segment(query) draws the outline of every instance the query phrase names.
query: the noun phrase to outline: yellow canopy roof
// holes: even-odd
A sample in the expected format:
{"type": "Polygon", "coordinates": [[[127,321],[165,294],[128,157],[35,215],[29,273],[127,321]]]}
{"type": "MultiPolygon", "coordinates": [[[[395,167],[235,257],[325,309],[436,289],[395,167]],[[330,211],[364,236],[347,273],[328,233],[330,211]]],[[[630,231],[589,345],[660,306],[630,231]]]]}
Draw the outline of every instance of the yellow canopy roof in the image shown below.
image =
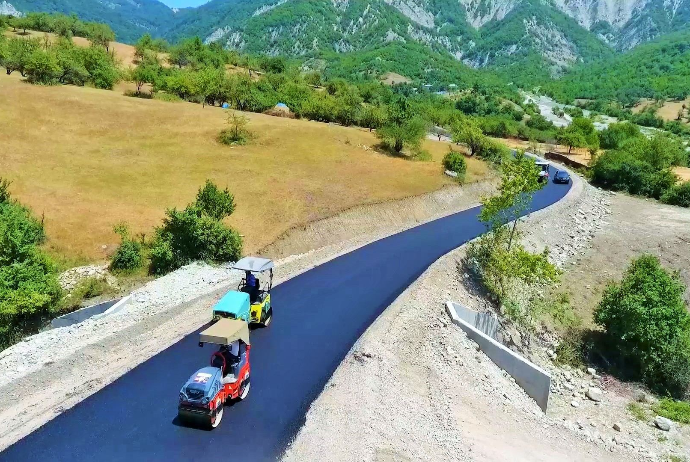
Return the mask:
{"type": "Polygon", "coordinates": [[[248,325],[246,321],[221,318],[214,324],[200,333],[200,342],[217,344],[222,345],[228,345],[238,339],[243,340],[246,344],[250,344],[248,325]]]}

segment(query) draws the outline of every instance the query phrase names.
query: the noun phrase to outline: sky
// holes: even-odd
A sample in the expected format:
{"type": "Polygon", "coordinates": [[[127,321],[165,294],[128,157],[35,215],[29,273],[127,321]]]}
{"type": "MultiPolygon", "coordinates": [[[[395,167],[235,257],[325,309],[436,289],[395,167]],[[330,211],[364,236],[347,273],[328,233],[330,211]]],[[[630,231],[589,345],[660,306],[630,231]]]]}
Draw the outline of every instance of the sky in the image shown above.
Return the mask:
{"type": "Polygon", "coordinates": [[[170,7],[176,7],[180,8],[185,7],[193,7],[201,5],[208,2],[210,0],[158,0],[170,7]]]}

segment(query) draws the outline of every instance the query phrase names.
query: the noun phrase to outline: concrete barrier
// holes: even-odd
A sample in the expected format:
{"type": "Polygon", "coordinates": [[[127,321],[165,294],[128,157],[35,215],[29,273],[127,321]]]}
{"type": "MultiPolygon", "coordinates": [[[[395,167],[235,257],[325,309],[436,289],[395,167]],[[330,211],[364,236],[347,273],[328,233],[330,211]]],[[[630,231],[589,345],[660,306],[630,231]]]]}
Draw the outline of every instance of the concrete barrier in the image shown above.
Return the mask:
{"type": "Polygon", "coordinates": [[[130,300],[130,296],[128,296],[118,300],[113,300],[88,307],[86,307],[59,317],[51,321],[51,327],[54,328],[64,327],[80,323],[86,320],[86,319],[103,317],[120,311],[128,302],[130,300]]]}
{"type": "Polygon", "coordinates": [[[458,317],[482,332],[486,335],[495,340],[497,340],[497,334],[500,327],[500,323],[497,317],[494,313],[480,313],[453,302],[448,302],[452,304],[458,317]]]}
{"type": "MultiPolygon", "coordinates": [[[[470,313],[466,313],[461,317],[455,307],[460,306],[451,302],[446,302],[446,309],[453,323],[457,325],[466,332],[467,336],[478,344],[480,348],[494,363],[513,377],[518,385],[522,387],[529,396],[535,400],[542,410],[546,413],[550,390],[550,375],[540,368],[518,354],[510,350],[474,325],[479,319],[479,326],[484,322],[480,314],[475,312],[476,316],[472,317],[470,313]],[[463,318],[474,319],[474,322],[469,322],[463,318]]],[[[463,306],[461,312],[472,311],[463,306]]]]}

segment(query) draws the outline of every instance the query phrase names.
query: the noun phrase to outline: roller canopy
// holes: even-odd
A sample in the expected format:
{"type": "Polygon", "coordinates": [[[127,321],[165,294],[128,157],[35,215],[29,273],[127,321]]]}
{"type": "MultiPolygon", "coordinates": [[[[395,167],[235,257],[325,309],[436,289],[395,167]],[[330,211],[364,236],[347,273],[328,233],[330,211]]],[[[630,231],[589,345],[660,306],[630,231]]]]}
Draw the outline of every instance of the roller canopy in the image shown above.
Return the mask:
{"type": "Polygon", "coordinates": [[[245,257],[238,261],[232,268],[239,270],[257,272],[261,272],[272,269],[274,267],[274,263],[269,259],[257,257],[245,257]]]}
{"type": "Polygon", "coordinates": [[[241,340],[248,344],[250,344],[248,323],[246,321],[223,318],[205,330],[200,333],[200,342],[217,344],[222,345],[228,345],[237,340],[241,340]]]}

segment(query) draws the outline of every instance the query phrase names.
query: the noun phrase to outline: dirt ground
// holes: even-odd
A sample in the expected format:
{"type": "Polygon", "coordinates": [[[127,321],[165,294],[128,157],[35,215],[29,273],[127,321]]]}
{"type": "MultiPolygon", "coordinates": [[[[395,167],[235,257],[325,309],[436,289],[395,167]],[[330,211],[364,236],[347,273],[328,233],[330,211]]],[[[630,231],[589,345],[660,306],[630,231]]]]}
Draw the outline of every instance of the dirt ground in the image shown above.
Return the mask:
{"type": "MultiPolygon", "coordinates": [[[[125,97],[116,92],[68,86],[45,87],[28,85],[15,75],[0,77],[0,133],[2,176],[12,181],[11,191],[38,215],[44,215],[51,250],[82,262],[104,260],[119,242],[111,227],[120,222],[129,222],[133,232],[150,235],[168,207],[185,207],[208,178],[233,192],[238,207],[229,222],[245,235],[246,252],[252,252],[272,242],[287,230],[357,206],[423,194],[453,182],[443,174],[440,161],[449,147],[444,143],[425,141],[424,147],[432,154],[432,161],[413,161],[381,154],[372,148],[379,142],[370,131],[314,122],[246,113],[254,139],[244,147],[221,146],[214,138],[225,125],[225,112],[219,108],[125,97]]],[[[468,183],[491,176],[489,168],[478,160],[468,159],[468,183]]]]}
{"type": "MultiPolygon", "coordinates": [[[[685,100],[679,101],[666,101],[657,111],[657,115],[666,121],[671,121],[676,120],[679,112],[683,107],[684,104],[688,108],[690,105],[690,97],[685,100]]],[[[655,101],[651,100],[643,100],[635,106],[632,110],[633,113],[639,113],[649,106],[655,104],[655,101]]]]}
{"type": "MultiPolygon", "coordinates": [[[[562,285],[571,295],[573,304],[587,323],[591,323],[591,313],[598,302],[607,283],[612,280],[619,280],[632,258],[644,253],[650,253],[658,256],[665,267],[679,271],[681,277],[686,285],[690,286],[690,210],[661,204],[655,201],[631,197],[617,193],[611,200],[611,214],[606,225],[597,234],[592,243],[592,248],[584,255],[580,261],[568,268],[562,285]]],[[[686,299],[690,304],[690,290],[686,295],[686,299]]]]}
{"type": "MultiPolygon", "coordinates": [[[[462,248],[442,258],[414,283],[363,335],[308,412],[306,423],[286,454],[285,460],[320,460],[359,461],[406,460],[668,460],[669,456],[690,458],[690,427],[676,425],[666,434],[649,423],[654,415],[647,409],[647,420],[637,421],[626,408],[640,387],[621,383],[610,377],[593,377],[582,371],[556,367],[540,349],[529,356],[552,374],[552,392],[547,415],[542,414],[531,399],[472,344],[458,328],[450,325],[442,306],[446,300],[455,300],[481,312],[493,309],[461,269],[462,248]],[[599,404],[587,399],[583,393],[591,386],[602,388],[604,397],[599,404]]],[[[523,226],[530,247],[561,249],[565,273],[562,287],[572,292],[574,304],[582,316],[589,315],[606,280],[619,277],[631,258],[646,250],[661,255],[663,263],[679,270],[687,283],[690,264],[690,210],[662,206],[655,202],[602,192],[579,182],[565,201],[531,216],[523,226]],[[577,221],[589,223],[566,228],[577,221]]]]}

